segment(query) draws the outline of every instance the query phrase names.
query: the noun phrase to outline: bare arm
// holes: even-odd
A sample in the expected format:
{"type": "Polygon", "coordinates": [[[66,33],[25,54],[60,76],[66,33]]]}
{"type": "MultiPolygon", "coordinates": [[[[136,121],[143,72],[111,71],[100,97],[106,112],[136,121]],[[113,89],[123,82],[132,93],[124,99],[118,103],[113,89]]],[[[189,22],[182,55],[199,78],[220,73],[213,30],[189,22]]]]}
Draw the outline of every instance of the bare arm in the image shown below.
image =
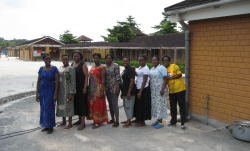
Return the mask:
{"type": "Polygon", "coordinates": [[[164,78],[164,80],[161,91],[160,90],[160,95],[164,95],[164,91],[166,87],[167,81],[167,76],[164,76],[163,80],[164,78]]]}
{"type": "Polygon", "coordinates": [[[134,78],[130,78],[130,82],[129,89],[127,95],[127,99],[130,100],[131,96],[131,92],[133,88],[134,84],[134,80],[136,80],[134,78]]]}
{"type": "Polygon", "coordinates": [[[102,85],[101,96],[99,97],[103,98],[104,97],[105,83],[105,82],[106,68],[102,68],[101,71],[101,85],[102,83],[101,87],[102,85]]]}
{"type": "Polygon", "coordinates": [[[179,74],[178,74],[172,77],[166,77],[167,80],[177,79],[183,76],[182,75],[181,73],[179,74]]]}
{"type": "Polygon", "coordinates": [[[82,93],[84,95],[88,94],[87,93],[88,77],[88,68],[86,64],[86,63],[82,66],[82,70],[85,77],[85,82],[84,87],[82,93]]]}
{"type": "Polygon", "coordinates": [[[37,85],[36,90],[36,101],[39,102],[40,101],[39,90],[40,82],[41,78],[40,80],[40,75],[38,75],[37,85]]]}
{"type": "Polygon", "coordinates": [[[147,81],[148,75],[143,75],[143,80],[140,91],[138,92],[137,97],[139,99],[141,99],[141,94],[145,86],[147,81]]]}

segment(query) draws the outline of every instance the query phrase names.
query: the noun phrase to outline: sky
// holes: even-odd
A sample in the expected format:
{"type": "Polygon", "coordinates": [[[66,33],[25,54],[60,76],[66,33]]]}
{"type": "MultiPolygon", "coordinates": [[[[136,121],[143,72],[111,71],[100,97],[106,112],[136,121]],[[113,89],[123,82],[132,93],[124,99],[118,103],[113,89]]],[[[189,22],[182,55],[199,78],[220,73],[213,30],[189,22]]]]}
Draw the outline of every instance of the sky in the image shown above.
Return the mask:
{"type": "Polygon", "coordinates": [[[6,40],[17,39],[25,39],[30,40],[42,37],[43,36],[50,36],[56,39],[59,39],[59,35],[63,34],[68,29],[73,35],[78,37],[84,35],[96,41],[103,41],[102,35],[107,36],[108,33],[106,29],[117,25],[117,21],[126,21],[126,18],[130,15],[135,18],[136,22],[139,24],[139,28],[146,34],[155,32],[156,30],[152,28],[154,25],[158,25],[163,18],[162,12],[164,11],[164,8],[182,1],[184,0],[109,0],[0,0],[0,37],[2,37],[6,40]]]}

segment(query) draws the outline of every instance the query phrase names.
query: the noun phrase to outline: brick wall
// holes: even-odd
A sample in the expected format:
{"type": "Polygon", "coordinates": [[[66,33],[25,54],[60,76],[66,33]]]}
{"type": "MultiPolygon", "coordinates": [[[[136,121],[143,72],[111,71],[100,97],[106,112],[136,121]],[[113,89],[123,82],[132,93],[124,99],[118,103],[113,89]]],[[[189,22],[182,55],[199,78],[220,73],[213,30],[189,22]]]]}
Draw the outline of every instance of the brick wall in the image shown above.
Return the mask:
{"type": "Polygon", "coordinates": [[[208,106],[208,117],[223,123],[230,123],[234,120],[250,120],[250,14],[242,15],[209,19],[204,20],[192,21],[189,22],[189,26],[191,31],[190,66],[190,94],[189,98],[190,102],[190,111],[197,114],[204,116],[206,111],[204,107],[206,104],[206,98],[208,94],[210,96],[208,106]]]}

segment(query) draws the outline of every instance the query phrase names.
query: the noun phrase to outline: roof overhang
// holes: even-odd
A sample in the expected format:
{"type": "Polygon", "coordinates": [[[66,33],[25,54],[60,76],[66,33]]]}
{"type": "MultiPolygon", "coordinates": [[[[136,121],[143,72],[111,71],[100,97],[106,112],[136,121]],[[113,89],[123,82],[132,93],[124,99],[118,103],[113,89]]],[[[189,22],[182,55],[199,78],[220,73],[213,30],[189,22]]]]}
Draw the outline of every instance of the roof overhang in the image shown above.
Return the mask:
{"type": "MultiPolygon", "coordinates": [[[[73,50],[82,49],[151,49],[149,50],[154,49],[160,49],[161,47],[102,47],[104,46],[99,47],[95,47],[91,46],[93,47],[62,47],[59,49],[67,49],[65,50],[70,49],[75,49],[73,50]]],[[[174,48],[179,49],[185,49],[185,47],[162,47],[163,50],[164,49],[176,49],[174,48]]]]}
{"type": "Polygon", "coordinates": [[[23,46],[32,47],[62,47],[62,45],[57,45],[43,44],[30,44],[32,45],[28,44],[30,45],[26,45],[18,46],[19,47],[25,47],[23,46]]]}
{"type": "Polygon", "coordinates": [[[178,20],[176,14],[180,14],[182,19],[182,20],[187,21],[204,19],[221,17],[238,15],[250,13],[250,0],[219,0],[221,1],[208,3],[196,6],[184,8],[184,9],[175,10],[171,11],[163,12],[163,15],[168,16],[171,22],[177,22],[178,20]]]}
{"type": "Polygon", "coordinates": [[[63,45],[65,45],[65,44],[52,37],[48,36],[45,36],[45,37],[34,42],[27,45],[31,45],[41,41],[48,38],[57,42],[63,45]]]}

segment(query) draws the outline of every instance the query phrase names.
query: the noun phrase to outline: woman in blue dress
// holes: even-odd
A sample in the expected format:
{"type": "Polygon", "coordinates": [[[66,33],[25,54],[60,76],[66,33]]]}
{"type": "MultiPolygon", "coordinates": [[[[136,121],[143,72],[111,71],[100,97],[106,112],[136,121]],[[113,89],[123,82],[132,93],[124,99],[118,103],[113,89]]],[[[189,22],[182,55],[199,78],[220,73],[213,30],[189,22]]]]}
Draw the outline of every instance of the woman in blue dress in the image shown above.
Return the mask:
{"type": "Polygon", "coordinates": [[[45,66],[40,67],[38,74],[37,88],[36,97],[36,101],[40,102],[41,111],[40,112],[40,125],[44,127],[44,129],[42,129],[42,132],[47,131],[47,135],[53,133],[53,129],[56,125],[55,120],[55,106],[57,98],[58,82],[59,76],[57,67],[50,64],[51,62],[51,56],[48,54],[44,54],[43,58],[45,65],[45,66]]]}
{"type": "Polygon", "coordinates": [[[151,97],[151,113],[152,117],[157,119],[157,121],[151,125],[158,129],[163,127],[162,118],[167,118],[167,97],[168,93],[167,82],[167,69],[163,66],[159,64],[159,57],[157,56],[153,56],[152,61],[153,66],[154,66],[151,70],[149,75],[150,79],[151,97]]]}

